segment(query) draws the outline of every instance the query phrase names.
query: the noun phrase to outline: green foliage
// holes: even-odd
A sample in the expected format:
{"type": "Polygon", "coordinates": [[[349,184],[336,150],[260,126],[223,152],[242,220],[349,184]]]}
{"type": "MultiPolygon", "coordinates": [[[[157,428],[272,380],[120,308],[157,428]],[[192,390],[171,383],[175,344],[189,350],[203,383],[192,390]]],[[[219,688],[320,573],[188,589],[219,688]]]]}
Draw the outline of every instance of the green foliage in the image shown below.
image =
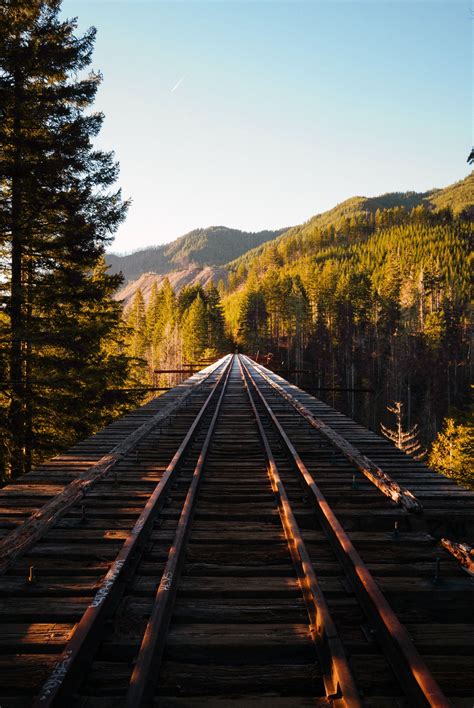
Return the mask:
{"type": "Polygon", "coordinates": [[[430,197],[429,200],[435,209],[441,209],[450,208],[454,214],[459,214],[463,212],[472,213],[474,186],[474,171],[468,177],[444,189],[434,191],[430,197]]]}
{"type": "Polygon", "coordinates": [[[259,290],[249,290],[246,294],[240,306],[238,322],[238,333],[239,339],[246,346],[252,348],[252,351],[257,351],[266,345],[267,335],[268,313],[263,292],[259,290]]]}
{"type": "Polygon", "coordinates": [[[429,464],[433,469],[470,486],[474,486],[474,428],[472,423],[468,424],[456,423],[453,418],[449,417],[444,420],[443,428],[438,434],[432,445],[429,456],[429,464]]]}
{"type": "MultiPolygon", "coordinates": [[[[432,217],[436,220],[440,218],[439,212],[449,209],[454,215],[460,215],[467,218],[471,217],[474,199],[474,172],[463,180],[445,188],[422,193],[410,192],[389,193],[376,197],[353,197],[325,212],[315,216],[303,224],[288,230],[267,245],[273,249],[277,248],[279,253],[285,260],[297,258],[304,254],[336,244],[344,247],[353,240],[363,241],[363,237],[382,227],[388,227],[403,224],[412,218],[414,214],[427,221],[432,217]]],[[[265,260],[268,247],[264,244],[245,253],[239,258],[228,264],[232,273],[237,273],[242,265],[246,268],[257,258],[265,260]]]]}
{"type": "Polygon", "coordinates": [[[228,350],[231,344],[226,334],[224,314],[218,289],[211,283],[205,290],[200,285],[183,288],[177,298],[169,282],[166,278],[160,289],[153,287],[147,306],[139,289],[125,315],[125,320],[128,328],[127,343],[127,353],[135,359],[132,384],[151,387],[177,383],[180,377],[176,375],[158,375],[157,370],[170,368],[175,369],[186,363],[194,363],[204,356],[215,357],[228,350]]]}
{"type": "Polygon", "coordinates": [[[206,348],[208,331],[207,322],[207,312],[206,305],[201,295],[199,293],[194,299],[189,307],[185,312],[182,321],[183,351],[185,359],[191,362],[199,361],[206,348]]]}
{"type": "MultiPolygon", "coordinates": [[[[405,402],[413,420],[419,422],[422,441],[428,442],[437,433],[437,424],[452,403],[463,406],[468,376],[469,338],[468,332],[472,253],[472,224],[464,212],[455,217],[450,209],[435,211],[421,204],[409,211],[388,201],[390,208],[383,209],[379,199],[376,209],[347,217],[337,210],[339,221],[320,226],[318,220],[293,230],[238,261],[223,304],[228,321],[241,346],[253,354],[263,347],[272,352],[276,361],[311,367],[319,385],[334,388],[372,387],[378,393],[372,403],[366,396],[359,417],[361,421],[377,430],[381,421],[388,425],[386,407],[390,400],[405,402]],[[256,311],[257,293],[259,312],[266,312],[264,325],[257,325],[256,311]]],[[[332,397],[331,402],[356,416],[354,396],[349,393],[347,397],[332,397]]],[[[411,207],[416,198],[405,196],[405,203],[411,207]]],[[[345,206],[361,205],[358,198],[345,206]]]]}
{"type": "Polygon", "coordinates": [[[1,95],[0,148],[2,174],[0,184],[0,256],[2,309],[0,327],[2,370],[3,476],[21,474],[42,457],[92,431],[127,402],[121,392],[105,394],[103,385],[109,378],[118,387],[126,376],[127,362],[122,350],[124,333],[119,306],[109,300],[122,278],[108,274],[102,261],[104,248],[127,212],[119,191],[112,191],[119,170],[111,154],[95,149],[93,142],[100,129],[104,116],[90,111],[101,79],[99,73],[84,73],[90,64],[95,36],[93,28],[81,36],[76,35],[76,22],[60,20],[59,1],[5,2],[0,13],[0,79],[1,95]]]}
{"type": "Polygon", "coordinates": [[[145,315],[145,303],[140,288],[136,293],[127,316],[126,322],[132,334],[131,340],[129,346],[130,355],[134,358],[140,358],[144,355],[146,337],[148,326],[152,326],[150,312],[156,309],[156,301],[151,301],[148,310],[147,315],[145,315]]]}

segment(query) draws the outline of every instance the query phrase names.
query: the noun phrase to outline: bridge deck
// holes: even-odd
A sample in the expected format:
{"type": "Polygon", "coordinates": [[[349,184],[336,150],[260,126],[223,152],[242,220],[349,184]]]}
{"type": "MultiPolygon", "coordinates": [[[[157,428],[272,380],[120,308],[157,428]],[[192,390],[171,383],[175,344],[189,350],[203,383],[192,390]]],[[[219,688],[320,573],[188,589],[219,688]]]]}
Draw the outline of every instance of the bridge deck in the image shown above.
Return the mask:
{"type": "Polygon", "coordinates": [[[404,455],[386,441],[246,357],[227,357],[0,491],[0,548],[2,552],[0,586],[0,705],[16,707],[29,705],[132,706],[267,706],[343,705],[354,706],[473,705],[474,657],[473,579],[439,543],[440,537],[468,541],[473,534],[474,494],[404,455]]]}

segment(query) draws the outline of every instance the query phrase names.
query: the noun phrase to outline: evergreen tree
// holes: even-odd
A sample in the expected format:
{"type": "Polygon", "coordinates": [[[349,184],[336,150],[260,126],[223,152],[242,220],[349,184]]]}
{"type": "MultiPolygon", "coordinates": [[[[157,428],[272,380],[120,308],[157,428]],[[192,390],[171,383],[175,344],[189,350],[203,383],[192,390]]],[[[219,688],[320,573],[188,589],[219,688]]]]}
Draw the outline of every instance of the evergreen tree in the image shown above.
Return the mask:
{"type": "Polygon", "coordinates": [[[101,77],[97,73],[83,74],[91,60],[95,34],[94,28],[77,37],[75,20],[60,20],[60,0],[4,0],[0,12],[0,84],[1,106],[0,137],[0,233],[1,283],[4,312],[1,335],[9,404],[6,419],[7,474],[18,475],[31,467],[33,449],[40,455],[43,444],[54,447],[55,432],[41,426],[53,407],[57,414],[57,436],[62,437],[61,411],[65,400],[76,395],[76,415],[78,420],[88,407],[98,405],[95,378],[105,382],[108,371],[105,360],[89,354],[100,350],[101,343],[118,325],[118,308],[108,310],[104,325],[95,314],[103,309],[102,303],[119,284],[119,278],[94,271],[111,236],[124,217],[127,205],[121,201],[120,193],[108,191],[117,178],[118,167],[111,154],[94,149],[92,143],[100,128],[104,116],[90,111],[101,77]]]}
{"type": "Polygon", "coordinates": [[[432,445],[429,456],[429,465],[436,470],[463,483],[474,486],[474,429],[472,425],[466,424],[457,424],[454,419],[447,417],[442,428],[432,445]]]}
{"type": "Polygon", "coordinates": [[[129,350],[132,357],[138,359],[143,357],[145,352],[147,325],[145,311],[145,303],[141,289],[138,289],[136,292],[127,315],[126,321],[129,328],[129,350]]]}
{"type": "Polygon", "coordinates": [[[168,278],[165,278],[163,282],[161,290],[162,300],[162,311],[161,318],[164,323],[174,324],[176,322],[178,315],[178,304],[176,296],[168,278]]]}
{"type": "Polygon", "coordinates": [[[182,323],[183,351],[185,357],[188,361],[193,362],[198,361],[203,354],[207,346],[208,338],[208,312],[202,296],[198,294],[184,315],[182,323]]]}
{"type": "Polygon", "coordinates": [[[267,325],[268,315],[264,296],[261,291],[250,290],[245,296],[241,304],[239,312],[238,329],[238,334],[240,341],[254,353],[265,346],[267,342],[267,325]]]}
{"type": "Polygon", "coordinates": [[[207,338],[207,347],[217,354],[221,352],[225,346],[226,341],[225,332],[225,320],[221,300],[218,289],[212,283],[205,289],[205,295],[207,310],[208,333],[207,338]]]}
{"type": "Polygon", "coordinates": [[[151,291],[145,315],[145,338],[147,346],[150,347],[154,345],[155,324],[159,321],[163,303],[163,298],[162,293],[158,289],[156,282],[154,282],[151,291]]]}
{"type": "Polygon", "coordinates": [[[197,284],[198,285],[187,285],[183,287],[179,294],[177,302],[178,306],[179,315],[181,318],[190,307],[196,298],[199,296],[204,300],[204,293],[201,285],[197,284]]]}

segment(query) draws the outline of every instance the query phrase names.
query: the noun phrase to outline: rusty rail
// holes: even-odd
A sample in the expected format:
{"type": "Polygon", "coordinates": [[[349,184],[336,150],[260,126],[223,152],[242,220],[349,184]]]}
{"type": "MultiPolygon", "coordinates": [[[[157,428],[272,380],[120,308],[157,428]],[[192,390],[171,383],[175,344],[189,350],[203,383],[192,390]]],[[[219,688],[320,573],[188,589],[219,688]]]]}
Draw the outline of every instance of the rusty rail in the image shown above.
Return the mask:
{"type": "Polygon", "coordinates": [[[359,708],[362,704],[344,649],[314,570],[310,557],[291,507],[289,500],[259,414],[249,387],[248,380],[256,390],[256,385],[239,358],[239,367],[266,454],[268,473],[273,490],[277,497],[280,516],[290,552],[298,576],[311,624],[312,635],[322,667],[327,700],[341,699],[348,708],[359,708]]]}
{"type": "Polygon", "coordinates": [[[4,573],[16,559],[36,542],[49,528],[90,490],[96,483],[102,479],[128,454],[134,449],[141,440],[179,407],[200,386],[224,363],[224,358],[213,365],[193,387],[177,400],[164,407],[161,411],[152,417],[100,459],[88,468],[51,500],[47,502],[18,527],[6,535],[0,542],[0,574],[4,573]]]}
{"type": "Polygon", "coordinates": [[[44,684],[34,703],[35,708],[48,708],[54,705],[63,707],[66,693],[74,687],[74,681],[78,678],[80,664],[86,657],[91,655],[111,604],[119,597],[126,573],[133,569],[139,561],[140,550],[152,530],[155,517],[162,503],[175,471],[182,461],[205,413],[209,407],[221,383],[228,374],[234,357],[231,357],[199,412],[150,497],[113,563],[101,583],[93,599],[81,618],[49,677],[44,684]]]}
{"type": "MultiPolygon", "coordinates": [[[[159,689],[169,688],[168,661],[160,668],[170,626],[174,627],[173,611],[182,612],[182,606],[174,607],[178,586],[183,587],[183,596],[189,595],[192,584],[186,585],[192,575],[207,577],[202,567],[199,572],[185,565],[185,554],[196,509],[201,512],[199,519],[215,517],[216,511],[215,504],[222,501],[224,508],[218,507],[219,529],[230,527],[229,536],[236,535],[230,548],[236,548],[241,538],[241,523],[247,516],[263,526],[272,526],[271,533],[265,527],[262,532],[263,544],[275,543],[276,533],[279,549],[275,558],[282,559],[282,545],[285,556],[283,571],[269,564],[269,573],[261,573],[256,563],[267,557],[267,552],[255,557],[249,565],[258,569],[258,574],[246,567],[217,571],[227,577],[265,577],[270,595],[275,592],[271,579],[274,573],[284,573],[285,578],[291,574],[291,597],[298,597],[298,621],[304,628],[298,630],[310,649],[301,654],[308,665],[309,683],[304,685],[308,695],[317,675],[317,695],[333,706],[359,708],[366,698],[359,696],[359,688],[364,685],[358,672],[356,686],[345,651],[350,647],[355,672],[360,670],[354,659],[354,652],[349,633],[349,644],[345,645],[337,631],[331,606],[331,599],[326,600],[322,588],[328,582],[328,592],[333,592],[336,584],[353,591],[370,629],[370,647],[377,646],[377,655],[383,654],[392,667],[399,687],[405,692],[407,705],[444,707],[450,705],[388,602],[368,568],[361,559],[334,511],[341,519],[345,518],[345,496],[341,496],[342,517],[338,513],[338,501],[331,507],[292,443],[285,421],[288,418],[297,423],[296,413],[303,415],[295,403],[315,421],[320,420],[309,414],[301,403],[289,393],[294,389],[279,386],[277,377],[272,381],[270,372],[243,356],[228,356],[213,368],[212,391],[207,386],[195,402],[192,412],[196,417],[191,425],[187,415],[184,421],[178,418],[180,435],[175,432],[167,439],[159,458],[159,473],[155,449],[156,440],[163,442],[161,437],[151,435],[144,446],[154,469],[153,475],[146,487],[146,496],[141,489],[136,496],[136,509],[130,507],[130,497],[122,490],[117,490],[117,496],[125,500],[120,506],[131,521],[119,525],[122,541],[96,569],[107,575],[96,582],[78,583],[77,588],[86,588],[90,598],[77,611],[75,618],[78,623],[53,651],[55,664],[49,666],[50,673],[35,700],[34,706],[58,706],[69,705],[82,682],[81,701],[87,698],[92,683],[103,680],[107,691],[114,691],[115,699],[129,708],[147,705],[159,699],[155,691],[160,671],[164,683],[159,685],[159,689]],[[113,616],[125,596],[133,596],[137,591],[142,594],[152,586],[155,597],[153,607],[147,606],[145,620],[147,625],[143,634],[141,623],[132,639],[127,637],[127,657],[132,658],[137,652],[136,638],[140,646],[134,667],[128,665],[126,681],[123,685],[123,669],[117,670],[118,684],[112,687],[111,678],[98,678],[104,657],[115,657],[116,646],[110,642],[110,635],[104,631],[106,621],[113,616]],[[312,557],[305,542],[306,532],[299,529],[300,513],[303,526],[317,527],[317,544],[323,544],[325,556],[330,549],[330,565],[313,565],[312,557]],[[163,512],[163,519],[174,521],[167,524],[166,532],[159,531],[153,538],[165,539],[165,568],[162,572],[162,549],[158,557],[147,545],[152,530],[157,528],[155,522],[167,498],[170,493],[171,508],[163,512]],[[202,480],[206,479],[205,485],[216,476],[220,477],[222,459],[225,467],[223,479],[218,479],[219,494],[211,493],[212,502],[205,489],[200,493],[202,480]],[[236,465],[226,466],[227,460],[232,460],[229,450],[243,456],[243,479],[235,479],[236,465]],[[245,437],[242,432],[236,434],[236,421],[243,421],[243,429],[248,431],[253,446],[247,450],[245,437]],[[177,477],[176,473],[185,460],[185,476],[179,477],[180,483],[173,492],[169,491],[177,477]],[[254,502],[255,489],[259,490],[261,482],[253,478],[264,479],[265,497],[254,502]],[[240,506],[237,514],[226,507],[227,499],[233,495],[240,506]],[[247,458],[254,453],[259,456],[247,470],[247,458]],[[302,509],[300,502],[300,479],[305,487],[302,509]],[[247,491],[243,494],[240,487],[250,480],[247,491]],[[218,418],[221,404],[225,405],[222,416],[218,418]],[[232,479],[229,491],[225,491],[228,479],[232,479]],[[232,402],[234,395],[243,409],[232,402]],[[192,444],[192,460],[187,454],[192,444]],[[279,417],[280,410],[284,411],[284,417],[279,417]],[[99,653],[98,649],[100,642],[104,642],[99,653]],[[338,578],[330,578],[336,571],[338,578]],[[226,392],[230,400],[228,409],[226,392]],[[219,444],[211,444],[215,438],[219,444]],[[222,440],[231,441],[222,445],[222,440]],[[174,526],[179,516],[178,526],[174,526]],[[128,684],[128,694],[124,696],[128,684]],[[289,459],[292,471],[287,464],[289,459]],[[144,583],[142,576],[147,576],[144,583]],[[209,473],[205,478],[207,468],[209,473]]],[[[48,586],[34,583],[34,570],[30,568],[30,585],[19,585],[15,578],[7,592],[12,593],[20,587],[20,594],[34,596],[37,591],[48,600],[48,586]]],[[[200,639],[192,658],[195,663],[196,683],[188,689],[188,694],[193,696],[196,688],[202,685],[201,669],[205,660],[202,655],[207,639],[200,639]]],[[[462,544],[456,544],[443,539],[442,544],[467,568],[467,561],[472,562],[472,549],[462,544]]],[[[405,510],[394,510],[383,495],[373,494],[377,504],[377,512],[406,517],[405,510]]],[[[217,584],[211,590],[217,598],[222,591],[230,597],[237,597],[233,585],[222,584],[223,590],[217,584]]],[[[133,462],[129,456],[126,463],[131,462],[128,479],[144,481],[141,466],[132,472],[133,462]]],[[[353,486],[349,503],[358,505],[364,494],[353,486]]],[[[270,600],[265,598],[267,618],[284,611],[273,608],[270,600]]],[[[206,541],[214,542],[215,529],[212,522],[206,527],[206,541]]],[[[206,604],[204,616],[209,624],[217,621],[206,604]]],[[[185,684],[181,679],[176,679],[175,691],[181,701],[180,693],[185,684]]],[[[151,432],[155,426],[150,424],[157,416],[150,416],[143,437],[151,432]]],[[[76,564],[74,571],[79,579],[84,572],[81,561],[76,564]]],[[[79,500],[95,482],[87,478],[79,500]]],[[[318,458],[327,462],[327,446],[323,445],[318,458]]],[[[232,605],[233,616],[224,620],[232,625],[236,620],[235,609],[232,605]]],[[[57,528],[55,539],[62,545],[61,529],[57,528]]],[[[241,648],[237,663],[246,659],[245,651],[241,648]]],[[[180,405],[196,387],[172,405],[180,405]]],[[[232,559],[232,554],[227,548],[218,552],[232,559]]],[[[177,638],[173,632],[170,648],[172,653],[177,638]]],[[[363,655],[367,650],[366,646],[356,655],[363,662],[363,655]]],[[[365,505],[361,504],[357,512],[363,518],[365,505]]],[[[202,587],[194,581],[195,592],[202,593],[202,587]]],[[[334,486],[334,475],[331,475],[328,494],[334,486]]],[[[158,416],[168,415],[170,410],[166,406],[158,416]]],[[[199,540],[200,527],[190,541],[199,540]]],[[[287,615],[282,615],[278,625],[288,621],[287,615]]],[[[118,630],[117,643],[124,650],[120,643],[123,637],[118,630]]],[[[457,573],[468,583],[468,578],[457,568],[457,573]]],[[[199,621],[202,616],[200,608],[194,619],[199,621]]],[[[274,657],[274,647],[270,644],[269,656],[274,657]]],[[[64,594],[70,593],[69,585],[64,584],[64,594]]],[[[320,421],[327,431],[334,432],[328,425],[320,421]]],[[[360,621],[356,617],[354,625],[358,631],[360,621]]],[[[105,506],[106,517],[110,516],[110,508],[105,506]]],[[[111,474],[107,490],[112,491],[111,474]]],[[[373,555],[368,555],[367,563],[373,562],[373,555]]],[[[241,681],[239,685],[246,691],[246,683],[241,681]]],[[[24,583],[24,570],[18,582],[24,583]]],[[[212,662],[208,671],[212,681],[212,662]]],[[[249,563],[247,555],[243,555],[244,563],[249,563]]],[[[141,430],[141,425],[127,440],[141,430]]],[[[354,518],[352,507],[348,518],[354,518]]],[[[390,593],[393,586],[384,585],[390,593]]],[[[325,434],[319,427],[313,425],[320,433],[325,434]]],[[[338,436],[345,444],[350,445],[344,438],[338,436]]],[[[354,461],[345,451],[346,459],[354,461]]],[[[286,580],[285,594],[290,586],[286,580]]],[[[183,623],[176,634],[179,638],[183,623]]],[[[232,654],[232,662],[236,662],[236,655],[232,654]]],[[[104,479],[106,471],[97,479],[104,479]]],[[[71,501],[64,510],[71,509],[71,501]]],[[[248,530],[246,539],[254,531],[248,530]]],[[[95,531],[89,538],[97,538],[95,531]]],[[[250,591],[245,587],[243,596],[250,591]]],[[[120,627],[120,615],[116,626],[120,627]]],[[[216,563],[221,563],[218,554],[216,563]]],[[[395,682],[390,676],[390,685],[395,682]]],[[[38,691],[38,682],[33,690],[38,691]]],[[[211,643],[214,635],[210,631],[211,643]]],[[[378,574],[376,565],[373,573],[378,574]]],[[[203,374],[205,380],[210,374],[203,374]]],[[[382,582],[386,579],[382,572],[382,582]]],[[[442,674],[440,681],[444,687],[442,674]]],[[[101,496],[108,494],[101,491],[101,496]]],[[[253,535],[250,540],[255,543],[253,535]]],[[[348,481],[345,488],[349,489],[348,481]]]]}
{"type": "Polygon", "coordinates": [[[396,503],[402,506],[410,512],[422,512],[422,505],[411,491],[401,486],[377,465],[362,453],[354,446],[321,420],[313,415],[293,396],[281,386],[270,378],[262,366],[245,357],[248,362],[252,365],[267,383],[295,409],[311,426],[320,432],[365,476],[386,496],[396,503]]]}
{"type": "Polygon", "coordinates": [[[180,516],[174,538],[160,584],[157,589],[152,611],[145,630],[130,682],[126,702],[127,708],[135,708],[143,704],[156,684],[165,642],[184,561],[184,555],[194,513],[205,461],[231,371],[233,360],[233,356],[226,370],[224,382],[199,456],[180,516]]]}
{"type": "MultiPolygon", "coordinates": [[[[361,605],[365,610],[377,631],[377,636],[397,677],[413,705],[446,708],[450,705],[410,638],[406,629],[400,622],[344,530],[306,466],[292,444],[258,386],[254,381],[255,390],[268,417],[274,426],[312,496],[315,503],[317,515],[349,578],[361,605]]],[[[253,382],[253,377],[244,357],[239,356],[249,377],[253,382]]]]}

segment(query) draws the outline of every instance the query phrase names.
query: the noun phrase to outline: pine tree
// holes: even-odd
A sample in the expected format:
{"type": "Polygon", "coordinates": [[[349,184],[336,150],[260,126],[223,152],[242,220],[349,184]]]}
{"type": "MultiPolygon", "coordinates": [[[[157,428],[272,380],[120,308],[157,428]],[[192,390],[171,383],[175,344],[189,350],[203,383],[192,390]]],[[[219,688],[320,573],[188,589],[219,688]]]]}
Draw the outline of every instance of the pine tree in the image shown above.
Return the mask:
{"type": "Polygon", "coordinates": [[[165,278],[161,287],[162,303],[162,308],[161,319],[164,326],[167,324],[174,325],[178,318],[178,301],[172,286],[168,278],[165,278]]]}
{"type": "Polygon", "coordinates": [[[129,330],[129,355],[135,359],[140,359],[144,357],[146,344],[146,324],[145,303],[140,287],[136,292],[126,316],[126,320],[129,330]]]}
{"type": "Polygon", "coordinates": [[[180,292],[177,300],[178,306],[179,315],[181,318],[190,307],[196,298],[199,296],[204,300],[204,293],[201,285],[197,284],[198,285],[188,285],[184,286],[180,292]]]}
{"type": "Polygon", "coordinates": [[[162,308],[163,297],[161,291],[159,291],[155,281],[152,286],[145,314],[145,337],[147,346],[150,347],[154,345],[154,335],[156,323],[159,321],[160,315],[162,308]]]}
{"type": "Polygon", "coordinates": [[[387,406],[387,410],[394,414],[396,419],[396,427],[392,430],[381,423],[380,427],[383,434],[386,437],[399,449],[416,459],[420,459],[424,457],[425,453],[418,439],[418,425],[413,426],[407,430],[403,430],[403,403],[394,401],[393,406],[387,406]]]}
{"type": "Polygon", "coordinates": [[[182,322],[183,352],[186,359],[191,362],[198,361],[203,354],[207,346],[208,340],[208,312],[202,296],[199,294],[194,300],[184,315],[182,322]]]}
{"type": "Polygon", "coordinates": [[[251,290],[246,293],[240,307],[238,321],[238,335],[241,342],[245,347],[254,353],[267,345],[267,330],[268,314],[264,295],[261,291],[251,290]]]}
{"type": "Polygon", "coordinates": [[[221,352],[225,346],[226,341],[225,332],[225,320],[221,300],[218,289],[212,283],[206,288],[205,293],[207,312],[208,329],[207,346],[213,353],[217,354],[221,352]]]}
{"type": "Polygon", "coordinates": [[[92,143],[102,124],[103,115],[89,112],[102,77],[95,73],[83,74],[91,60],[96,30],[91,29],[81,37],[75,35],[77,24],[74,20],[60,20],[60,0],[4,0],[0,12],[0,85],[2,114],[0,124],[0,233],[1,283],[5,316],[1,321],[6,371],[8,405],[6,445],[8,449],[7,473],[16,476],[31,467],[33,448],[39,455],[43,445],[54,446],[54,434],[43,422],[54,407],[59,418],[57,436],[61,437],[61,409],[68,396],[80,397],[77,413],[78,419],[86,406],[97,404],[95,385],[91,384],[92,369],[104,379],[104,367],[98,358],[92,366],[87,357],[118,324],[118,309],[109,311],[106,326],[90,315],[102,308],[101,304],[119,284],[120,279],[103,271],[99,278],[94,271],[113,233],[125,215],[127,205],[122,202],[119,191],[109,192],[117,177],[118,167],[111,154],[94,149],[92,143]]]}
{"type": "Polygon", "coordinates": [[[474,486],[474,429],[472,425],[466,424],[457,424],[454,419],[447,417],[442,428],[432,445],[429,456],[429,465],[436,470],[463,483],[474,486]]]}

